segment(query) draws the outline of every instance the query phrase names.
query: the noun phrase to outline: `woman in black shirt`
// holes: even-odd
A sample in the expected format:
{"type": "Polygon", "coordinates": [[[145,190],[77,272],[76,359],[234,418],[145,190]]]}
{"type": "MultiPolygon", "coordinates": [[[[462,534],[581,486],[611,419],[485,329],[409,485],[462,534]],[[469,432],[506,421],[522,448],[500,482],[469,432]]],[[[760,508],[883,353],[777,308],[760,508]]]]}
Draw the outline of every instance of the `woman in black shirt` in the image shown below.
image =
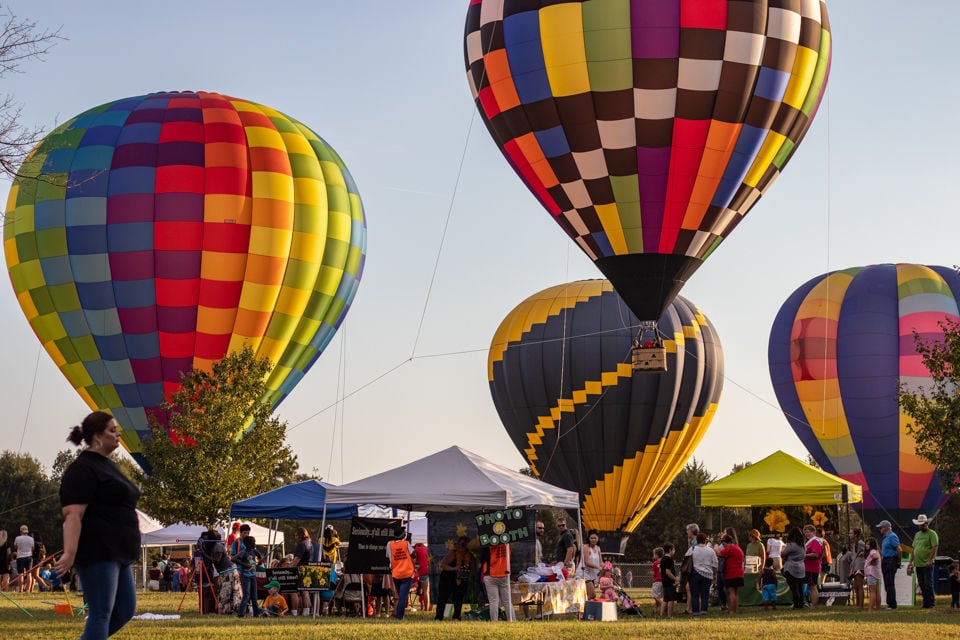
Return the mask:
{"type": "Polygon", "coordinates": [[[73,568],[79,576],[89,610],[82,640],[102,640],[117,632],[134,614],[136,607],[136,592],[131,564],[137,559],[140,543],[139,524],[135,509],[141,493],[109,458],[120,444],[119,426],[110,414],[98,411],[88,415],[80,426],[74,426],[67,440],[77,445],[85,443],[86,447],[63,474],[60,490],[61,505],[65,521],[63,529],[64,551],[54,568],[61,577],[73,568]]]}

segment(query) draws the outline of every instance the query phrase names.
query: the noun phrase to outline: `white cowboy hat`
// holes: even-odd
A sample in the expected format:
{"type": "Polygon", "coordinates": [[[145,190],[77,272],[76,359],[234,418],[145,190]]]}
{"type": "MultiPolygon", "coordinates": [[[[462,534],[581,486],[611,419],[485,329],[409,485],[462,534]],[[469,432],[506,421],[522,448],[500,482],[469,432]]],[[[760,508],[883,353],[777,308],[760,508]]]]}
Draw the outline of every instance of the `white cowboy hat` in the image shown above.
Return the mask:
{"type": "Polygon", "coordinates": [[[924,524],[929,524],[930,519],[924,514],[920,514],[917,518],[912,520],[913,524],[918,526],[924,524]]]}

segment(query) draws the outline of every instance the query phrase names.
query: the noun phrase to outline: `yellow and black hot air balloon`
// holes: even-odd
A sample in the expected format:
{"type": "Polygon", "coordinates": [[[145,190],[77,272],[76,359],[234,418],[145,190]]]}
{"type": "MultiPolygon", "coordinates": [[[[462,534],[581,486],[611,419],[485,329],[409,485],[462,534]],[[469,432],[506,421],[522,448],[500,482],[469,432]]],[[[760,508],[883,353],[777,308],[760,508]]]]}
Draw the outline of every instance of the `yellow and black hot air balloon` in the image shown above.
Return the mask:
{"type": "Polygon", "coordinates": [[[494,336],[488,358],[488,379],[498,414],[515,444],[542,480],[580,493],[584,526],[604,531],[631,532],[659,498],[699,444],[717,408],[723,381],[723,353],[718,337],[704,315],[690,301],[678,296],[658,321],[660,330],[666,337],[668,372],[657,376],[635,374],[629,360],[638,320],[607,280],[585,280],[553,287],[529,297],[506,316],[494,336]]]}

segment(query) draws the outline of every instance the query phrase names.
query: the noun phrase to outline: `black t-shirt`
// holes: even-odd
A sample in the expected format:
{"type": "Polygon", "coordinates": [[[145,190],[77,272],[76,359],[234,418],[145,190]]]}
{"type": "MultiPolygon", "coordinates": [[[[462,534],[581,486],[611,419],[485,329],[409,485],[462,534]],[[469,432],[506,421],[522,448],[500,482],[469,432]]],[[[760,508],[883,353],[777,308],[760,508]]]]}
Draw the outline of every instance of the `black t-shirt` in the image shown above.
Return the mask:
{"type": "Polygon", "coordinates": [[[675,585],[675,580],[678,576],[674,559],[670,556],[665,555],[661,559],[660,568],[661,582],[665,585],[669,582],[675,585]],[[668,570],[674,577],[672,580],[666,573],[668,570]]]}
{"type": "Polygon", "coordinates": [[[140,496],[140,490],[129,481],[112,461],[101,455],[85,450],[66,470],[61,481],[60,494],[61,506],[87,504],[82,520],[80,536],[75,563],[81,566],[101,561],[133,562],[139,557],[140,539],[139,524],[135,509],[140,496]]]}
{"type": "Polygon", "coordinates": [[[573,535],[570,531],[564,531],[558,540],[556,554],[556,562],[564,562],[566,558],[567,549],[575,545],[573,535]]]}

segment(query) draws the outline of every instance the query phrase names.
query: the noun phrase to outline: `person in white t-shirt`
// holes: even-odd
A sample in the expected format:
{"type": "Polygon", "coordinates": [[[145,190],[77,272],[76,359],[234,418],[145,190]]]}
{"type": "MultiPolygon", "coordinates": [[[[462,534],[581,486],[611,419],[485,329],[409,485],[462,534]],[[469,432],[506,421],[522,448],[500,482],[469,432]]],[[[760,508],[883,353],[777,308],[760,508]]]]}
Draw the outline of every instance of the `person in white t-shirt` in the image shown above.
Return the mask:
{"type": "Polygon", "coordinates": [[[33,579],[30,573],[33,563],[33,552],[35,544],[34,538],[29,535],[29,530],[27,524],[20,527],[20,535],[15,538],[14,543],[14,547],[16,554],[17,571],[20,578],[17,589],[20,592],[30,592],[33,588],[33,579]]]}
{"type": "Polygon", "coordinates": [[[772,558],[774,570],[778,572],[782,569],[781,550],[783,543],[778,532],[774,532],[772,536],[767,539],[766,545],[767,557],[772,558]]]}

